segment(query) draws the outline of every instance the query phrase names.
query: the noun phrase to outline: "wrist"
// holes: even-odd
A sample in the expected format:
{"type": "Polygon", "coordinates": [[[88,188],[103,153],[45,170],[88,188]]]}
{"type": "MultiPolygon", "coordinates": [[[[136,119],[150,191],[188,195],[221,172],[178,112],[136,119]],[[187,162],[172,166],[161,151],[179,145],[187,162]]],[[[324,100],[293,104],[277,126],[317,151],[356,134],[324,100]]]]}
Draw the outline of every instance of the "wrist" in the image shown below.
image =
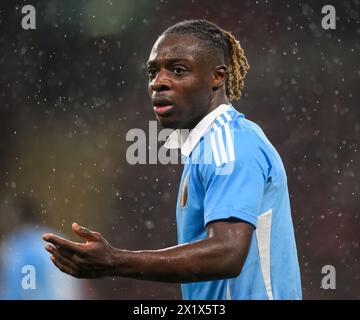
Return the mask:
{"type": "Polygon", "coordinates": [[[131,270],[131,265],[133,265],[132,261],[133,261],[134,252],[127,250],[120,249],[116,248],[112,248],[111,253],[111,257],[109,263],[109,268],[110,272],[109,276],[113,276],[126,277],[131,275],[134,271],[131,270]]]}

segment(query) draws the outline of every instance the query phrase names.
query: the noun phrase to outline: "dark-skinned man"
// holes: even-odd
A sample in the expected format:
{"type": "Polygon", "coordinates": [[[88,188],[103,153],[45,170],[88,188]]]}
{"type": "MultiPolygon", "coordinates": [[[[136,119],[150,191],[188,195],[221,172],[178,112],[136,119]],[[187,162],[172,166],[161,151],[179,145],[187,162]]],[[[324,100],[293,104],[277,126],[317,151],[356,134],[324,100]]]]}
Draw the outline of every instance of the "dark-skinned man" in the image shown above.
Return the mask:
{"type": "Polygon", "coordinates": [[[74,232],[84,239],[85,243],[75,243],[51,234],[44,234],[43,239],[49,242],[46,246],[55,265],[62,271],[79,278],[93,278],[107,276],[115,276],[157,281],[182,283],[183,299],[302,299],[300,275],[288,193],[286,174],[280,157],[259,126],[248,120],[231,105],[231,101],[239,98],[244,85],[244,78],[249,68],[243,49],[232,34],[205,20],[192,20],[178,23],[168,29],[158,38],[151,51],[147,66],[149,81],[148,87],[156,118],[163,127],[175,129],[164,145],[169,148],[180,148],[184,164],[184,168],[179,190],[176,213],[179,245],[173,247],[156,250],[131,251],[112,247],[99,233],[91,231],[74,223],[72,227],[74,232]]]}

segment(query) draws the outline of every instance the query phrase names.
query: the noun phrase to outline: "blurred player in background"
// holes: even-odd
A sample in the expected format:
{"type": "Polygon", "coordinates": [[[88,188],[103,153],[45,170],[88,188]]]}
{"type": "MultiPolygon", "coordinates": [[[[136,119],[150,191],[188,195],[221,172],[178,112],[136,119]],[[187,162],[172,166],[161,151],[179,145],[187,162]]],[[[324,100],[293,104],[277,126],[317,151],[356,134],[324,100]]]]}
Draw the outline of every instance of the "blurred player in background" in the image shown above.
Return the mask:
{"type": "Polygon", "coordinates": [[[156,117],[163,127],[177,129],[169,137],[165,145],[169,148],[180,148],[184,163],[177,204],[178,245],[160,250],[131,251],[112,247],[99,233],[93,232],[74,223],[72,227],[74,232],[84,239],[86,243],[75,243],[51,234],[44,234],[43,239],[51,243],[46,245],[54,264],[62,271],[78,278],[92,278],[106,276],[132,277],[138,279],[182,283],[183,299],[302,299],[300,275],[296,246],[290,208],[286,174],[280,157],[259,126],[248,120],[231,105],[231,101],[239,99],[244,85],[244,78],[249,68],[243,49],[232,34],[205,20],[192,20],[178,23],[165,31],[157,40],[152,49],[147,66],[149,81],[148,88],[156,117]]]}
{"type": "Polygon", "coordinates": [[[33,200],[24,198],[17,202],[16,207],[17,220],[23,223],[19,226],[17,222],[17,227],[5,238],[0,247],[0,299],[13,300],[35,300],[81,299],[85,298],[83,284],[75,279],[54,269],[42,247],[41,235],[46,231],[45,228],[40,226],[39,215],[40,209],[33,200]]]}

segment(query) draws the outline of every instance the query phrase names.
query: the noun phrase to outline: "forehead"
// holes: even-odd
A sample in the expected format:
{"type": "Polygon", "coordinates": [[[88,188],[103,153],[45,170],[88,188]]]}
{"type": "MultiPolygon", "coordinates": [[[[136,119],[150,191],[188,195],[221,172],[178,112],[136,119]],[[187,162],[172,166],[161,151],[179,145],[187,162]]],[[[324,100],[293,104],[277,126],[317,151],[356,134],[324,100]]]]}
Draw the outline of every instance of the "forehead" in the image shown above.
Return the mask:
{"type": "Polygon", "coordinates": [[[204,46],[203,41],[194,36],[190,35],[176,34],[169,34],[160,36],[155,43],[151,51],[149,58],[148,63],[157,62],[164,60],[172,60],[183,59],[191,61],[195,61],[204,56],[204,46]]]}

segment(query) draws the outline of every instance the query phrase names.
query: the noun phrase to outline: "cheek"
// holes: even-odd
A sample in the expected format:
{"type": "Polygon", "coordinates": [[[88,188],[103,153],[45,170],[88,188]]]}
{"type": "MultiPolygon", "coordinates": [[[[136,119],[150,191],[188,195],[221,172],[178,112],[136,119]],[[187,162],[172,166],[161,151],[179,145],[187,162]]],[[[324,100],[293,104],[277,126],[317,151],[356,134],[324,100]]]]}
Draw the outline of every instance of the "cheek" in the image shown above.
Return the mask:
{"type": "Polygon", "coordinates": [[[211,90],[211,86],[202,79],[192,79],[182,84],[182,88],[181,90],[184,97],[185,98],[195,100],[201,100],[209,94],[210,94],[211,90]]]}
{"type": "Polygon", "coordinates": [[[202,109],[203,107],[207,107],[211,100],[211,93],[208,87],[207,87],[203,85],[204,84],[200,85],[198,83],[194,83],[194,85],[188,88],[187,92],[186,99],[189,103],[189,108],[191,104],[191,108],[192,110],[195,106],[196,108],[197,109],[202,109]]]}

